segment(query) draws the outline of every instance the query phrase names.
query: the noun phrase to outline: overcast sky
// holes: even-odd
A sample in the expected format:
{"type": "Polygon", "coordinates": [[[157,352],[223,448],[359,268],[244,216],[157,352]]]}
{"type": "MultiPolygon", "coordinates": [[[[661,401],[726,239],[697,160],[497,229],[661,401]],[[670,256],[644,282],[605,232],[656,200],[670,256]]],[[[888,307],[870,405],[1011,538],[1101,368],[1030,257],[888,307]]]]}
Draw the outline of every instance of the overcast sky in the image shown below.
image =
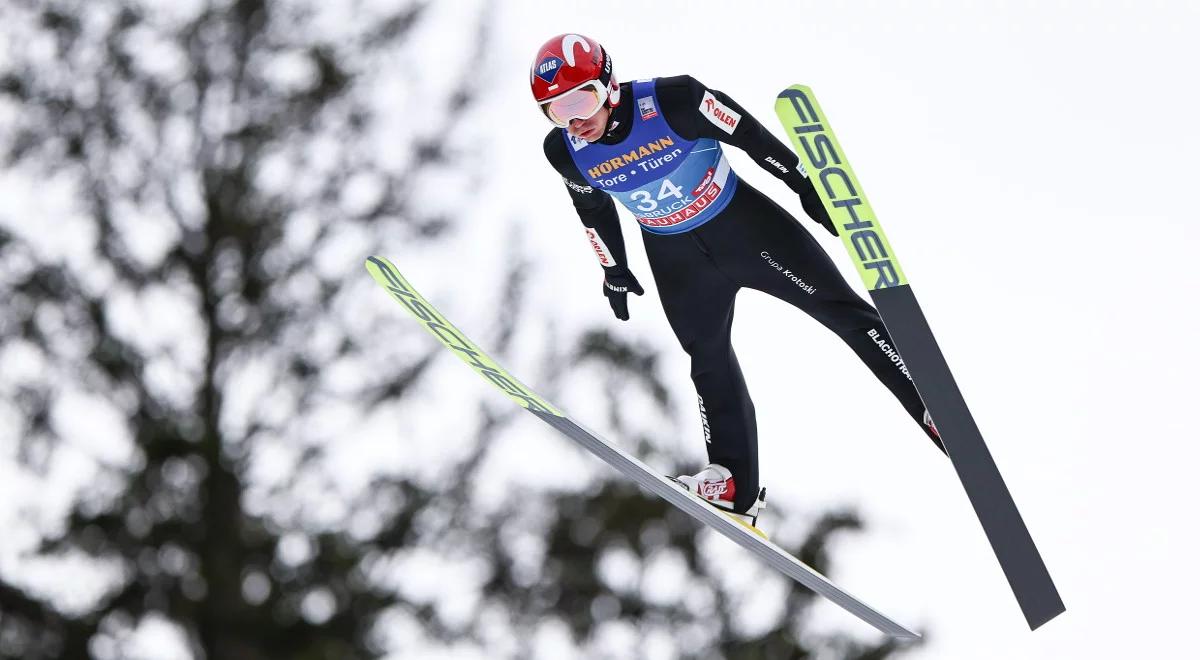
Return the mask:
{"type": "MultiPolygon", "coordinates": [[[[935,631],[917,658],[1167,657],[1191,636],[1200,538],[1196,524],[1198,436],[1193,424],[1197,351],[1193,344],[1200,233],[1193,199],[1200,110],[1195,82],[1200,14],[1195,2],[642,3],[612,2],[502,3],[495,66],[508,89],[491,106],[505,121],[487,206],[519,219],[520,239],[551,279],[539,293],[565,317],[601,321],[611,313],[596,291],[598,270],[564,192],[539,151],[548,124],[532,106],[526,70],[542,40],[564,31],[583,32],[608,47],[621,80],[687,73],[729,94],[781,138],[772,110],[776,93],[797,81],[814,88],[871,200],[1066,603],[1066,614],[1030,633],[952,468],[931,448],[888,394],[833,336],[794,308],[752,290],[739,295],[733,340],[758,410],[763,483],[793,510],[855,504],[867,515],[868,532],[837,543],[835,581],[903,622],[935,631]]],[[[667,376],[678,401],[693,396],[685,356],[674,341],[651,286],[619,332],[668,349],[667,376]]],[[[785,187],[734,149],[727,151],[737,172],[800,216],[800,205],[785,187]]],[[[635,223],[621,211],[632,266],[645,285],[651,280],[635,223]]],[[[856,287],[861,285],[840,243],[804,219],[856,287]]],[[[820,609],[815,626],[858,630],[848,615],[829,605],[820,609]]],[[[703,460],[699,423],[693,419],[678,444],[699,463],[703,460]]],[[[600,413],[562,401],[583,422],[603,427],[600,413]]]]}
{"type": "MultiPolygon", "coordinates": [[[[688,422],[682,429],[664,424],[663,438],[700,466],[705,455],[686,361],[661,312],[635,222],[621,211],[632,267],[648,291],[631,302],[632,321],[618,323],[599,293],[599,271],[558,177],[542,158],[541,141],[548,127],[528,92],[528,67],[540,43],[559,32],[583,32],[609,48],[620,80],[687,73],[730,95],[782,139],[772,111],[775,94],[794,82],[813,87],[880,219],[1067,605],[1066,614],[1030,633],[953,471],[846,347],[803,313],[753,290],[739,295],[733,339],[757,407],[763,480],[775,502],[816,515],[830,507],[854,505],[866,515],[868,530],[835,543],[833,580],[905,624],[932,629],[929,643],[912,658],[988,659],[1170,657],[1192,637],[1193,594],[1200,585],[1197,470],[1195,305],[1200,237],[1194,203],[1200,105],[1195,85],[1200,14],[1195,2],[825,2],[497,2],[493,56],[479,67],[489,94],[486,117],[498,130],[477,145],[489,173],[463,233],[453,239],[461,259],[384,247],[414,284],[486,348],[487,335],[473,306],[491,285],[486,271],[510,254],[534,261],[533,311],[563,328],[607,323],[625,338],[664,350],[664,375],[688,422]]],[[[437,3],[438,28],[421,34],[426,65],[404,73],[433,78],[461,62],[474,28],[453,16],[460,3],[437,3]]],[[[531,424],[511,462],[493,467],[513,481],[534,477],[567,486],[582,468],[556,455],[553,466],[528,460],[567,442],[531,424]]],[[[490,390],[456,362],[444,360],[420,401],[424,411],[457,404],[436,394],[465,386],[490,397],[490,390]]],[[[729,156],[739,174],[803,219],[798,199],[736,149],[729,156]]],[[[556,402],[586,425],[605,431],[602,406],[571,394],[556,402]]],[[[818,606],[813,626],[874,634],[835,606],[818,606]]],[[[863,289],[840,243],[803,218],[852,283],[863,289]]],[[[541,380],[517,359],[506,366],[536,389],[541,380]]],[[[723,557],[738,552],[719,538],[712,551],[723,557]]],[[[420,121],[419,98],[401,107],[420,121]]],[[[518,348],[543,337],[520,337],[518,348]]]]}

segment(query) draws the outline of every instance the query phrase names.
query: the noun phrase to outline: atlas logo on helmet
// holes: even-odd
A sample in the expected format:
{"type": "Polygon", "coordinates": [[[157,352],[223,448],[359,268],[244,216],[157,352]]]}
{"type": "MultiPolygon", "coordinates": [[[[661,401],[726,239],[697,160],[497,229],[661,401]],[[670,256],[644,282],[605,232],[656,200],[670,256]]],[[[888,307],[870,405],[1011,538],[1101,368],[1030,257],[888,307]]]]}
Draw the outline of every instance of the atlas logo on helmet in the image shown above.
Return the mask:
{"type": "Polygon", "coordinates": [[[546,53],[542,60],[535,66],[535,75],[547,83],[552,83],[560,70],[563,60],[550,53],[546,53]]]}

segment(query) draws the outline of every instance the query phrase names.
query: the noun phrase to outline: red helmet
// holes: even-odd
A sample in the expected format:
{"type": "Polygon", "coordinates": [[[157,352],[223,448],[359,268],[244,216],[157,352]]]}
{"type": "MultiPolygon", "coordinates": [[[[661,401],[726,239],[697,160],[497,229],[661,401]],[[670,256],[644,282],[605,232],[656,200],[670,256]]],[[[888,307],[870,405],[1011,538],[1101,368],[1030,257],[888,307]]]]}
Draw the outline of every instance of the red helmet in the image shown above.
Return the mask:
{"type": "Polygon", "coordinates": [[[581,35],[568,33],[552,37],[540,47],[531,67],[530,80],[533,95],[544,113],[558,126],[567,126],[572,118],[586,119],[600,110],[605,104],[615,106],[619,104],[619,86],[612,74],[611,59],[597,41],[581,35]]]}

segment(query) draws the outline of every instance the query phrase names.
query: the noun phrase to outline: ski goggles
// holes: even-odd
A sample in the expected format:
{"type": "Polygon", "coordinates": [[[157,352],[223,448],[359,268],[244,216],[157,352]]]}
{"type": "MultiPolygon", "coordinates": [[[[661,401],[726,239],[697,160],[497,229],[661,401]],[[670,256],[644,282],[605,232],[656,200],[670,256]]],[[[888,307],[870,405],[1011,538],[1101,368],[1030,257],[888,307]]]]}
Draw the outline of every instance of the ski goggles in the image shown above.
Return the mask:
{"type": "Polygon", "coordinates": [[[564,128],[568,127],[572,119],[587,119],[595,115],[603,106],[608,96],[608,91],[599,80],[592,80],[546,101],[540,102],[539,106],[547,118],[557,126],[564,128]]]}

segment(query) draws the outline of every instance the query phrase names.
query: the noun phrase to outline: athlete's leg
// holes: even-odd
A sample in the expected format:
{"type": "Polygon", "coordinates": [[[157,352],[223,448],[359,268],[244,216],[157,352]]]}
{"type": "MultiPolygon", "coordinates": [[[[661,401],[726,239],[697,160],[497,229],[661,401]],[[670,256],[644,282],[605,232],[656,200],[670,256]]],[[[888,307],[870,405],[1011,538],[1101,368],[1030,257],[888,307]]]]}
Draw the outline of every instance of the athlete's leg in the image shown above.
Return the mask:
{"type": "Polygon", "coordinates": [[[719,263],[743,285],[760,290],[788,302],[804,311],[834,332],[848,345],[894,395],[930,438],[941,448],[940,439],[924,424],[925,407],[876,310],[850,287],[827,254],[808,231],[786,211],[754,189],[746,185],[726,210],[737,213],[740,221],[735,225],[728,223],[723,227],[735,226],[739,229],[737,238],[723,237],[722,243],[729,251],[719,263]]]}
{"type": "Polygon", "coordinates": [[[758,492],[757,442],[755,412],[739,365],[731,345],[731,331],[735,296],[739,287],[717,269],[696,240],[689,234],[662,236],[642,232],[655,281],[667,318],[680,343],[691,359],[691,376],[697,391],[702,412],[709,460],[729,468],[734,480],[734,506],[736,511],[746,511],[754,502],[758,492]]]}

